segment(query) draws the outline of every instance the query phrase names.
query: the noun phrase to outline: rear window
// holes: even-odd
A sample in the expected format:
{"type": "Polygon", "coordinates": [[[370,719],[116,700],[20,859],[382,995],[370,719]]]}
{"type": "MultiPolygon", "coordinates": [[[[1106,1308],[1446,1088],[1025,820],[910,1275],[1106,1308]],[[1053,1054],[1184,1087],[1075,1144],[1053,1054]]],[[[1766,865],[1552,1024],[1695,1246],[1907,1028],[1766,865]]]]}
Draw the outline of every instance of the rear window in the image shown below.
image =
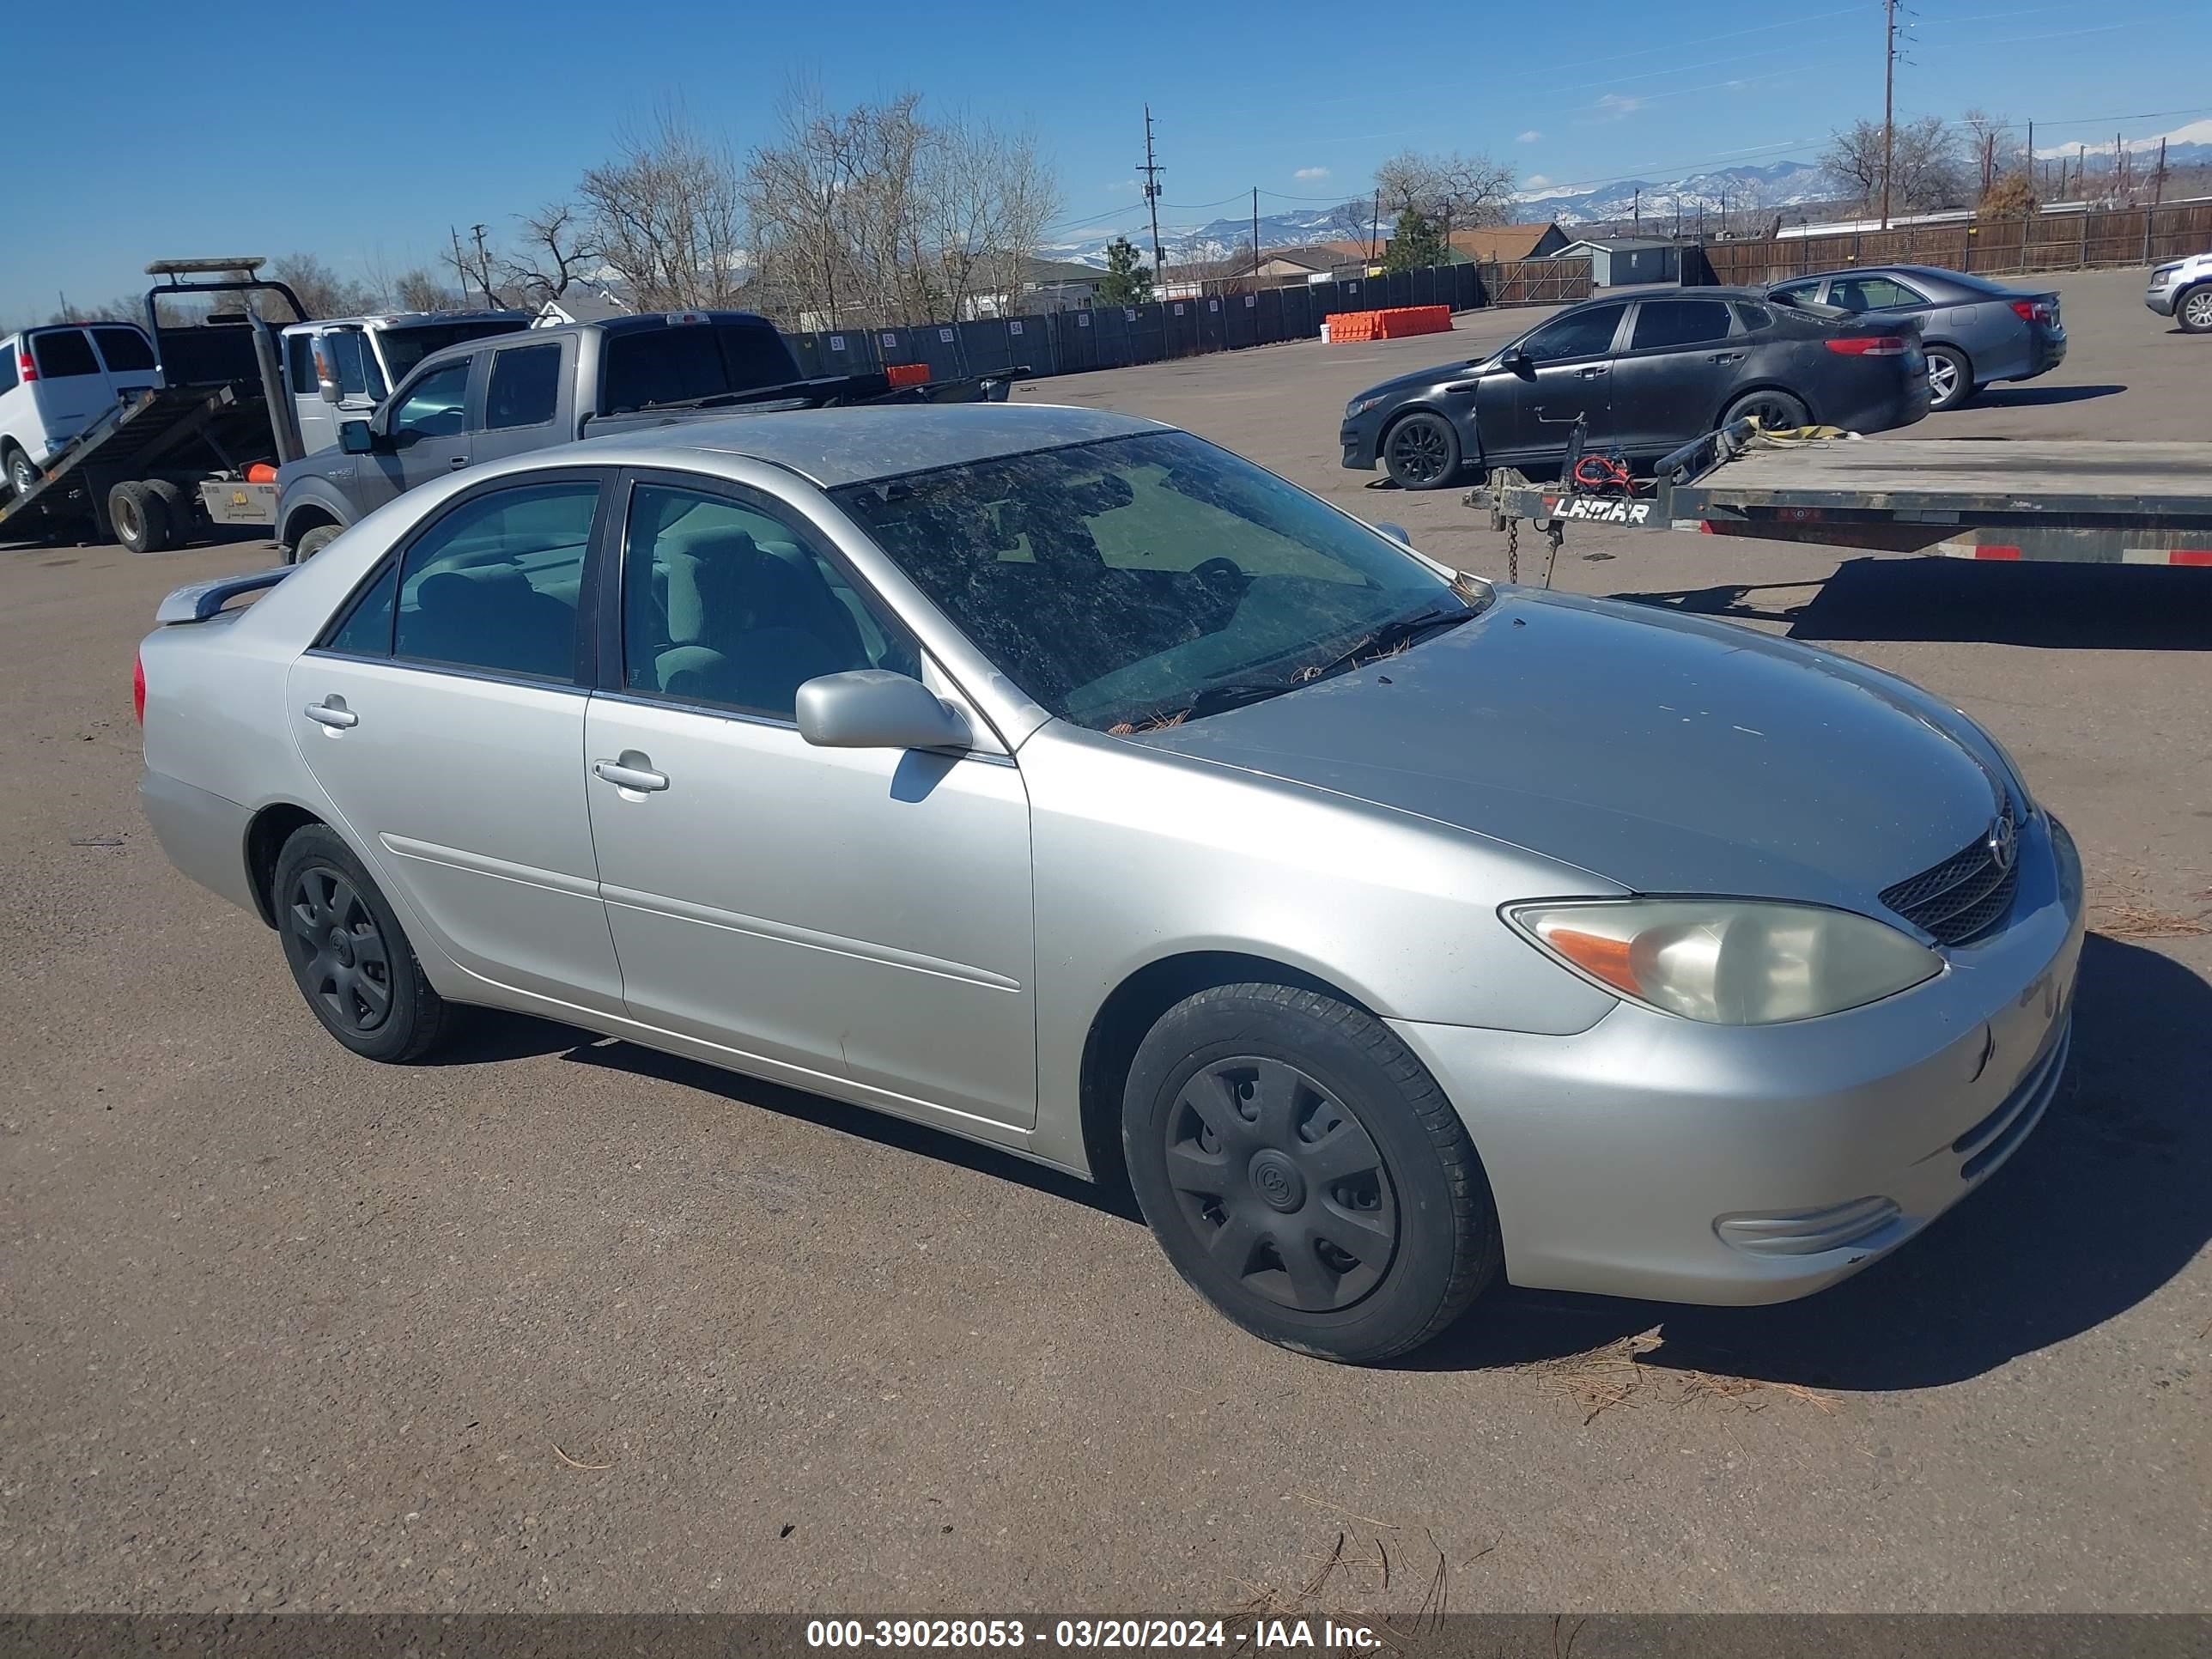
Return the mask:
{"type": "Polygon", "coordinates": [[[137,329],[126,326],[95,327],[90,331],[110,372],[152,371],[155,363],[150,344],[137,329]]]}
{"type": "Polygon", "coordinates": [[[606,337],[601,412],[612,414],[680,404],[787,383],[799,378],[799,369],[782,338],[771,325],[723,322],[714,325],[678,325],[611,333],[606,337]]]}
{"type": "Polygon", "coordinates": [[[31,335],[34,362],[41,378],[55,379],[97,374],[100,369],[89,342],[81,330],[69,329],[31,335]]]}

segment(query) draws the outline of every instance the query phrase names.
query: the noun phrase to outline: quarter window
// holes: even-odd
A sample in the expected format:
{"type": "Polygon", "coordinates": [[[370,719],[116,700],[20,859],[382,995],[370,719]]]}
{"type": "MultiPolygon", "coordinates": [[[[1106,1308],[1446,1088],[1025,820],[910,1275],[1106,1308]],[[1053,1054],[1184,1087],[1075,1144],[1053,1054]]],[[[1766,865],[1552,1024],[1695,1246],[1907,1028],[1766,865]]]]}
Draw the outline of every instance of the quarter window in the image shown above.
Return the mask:
{"type": "Polygon", "coordinates": [[[503,349],[494,355],[487,395],[485,426],[492,430],[546,424],[555,418],[559,386],[562,348],[557,343],[544,345],[503,349]]]}
{"type": "Polygon", "coordinates": [[[1680,347],[1723,340],[1729,335],[1730,324],[1727,305],[1718,301],[1646,301],[1641,304],[1632,333],[1630,348],[1637,350],[1680,347]]]}
{"type": "Polygon", "coordinates": [[[19,342],[11,340],[0,343],[0,393],[13,390],[19,384],[17,365],[19,342]]]}
{"type": "Polygon", "coordinates": [[[1595,307],[1559,317],[1540,327],[1522,341],[1522,350],[1532,362],[1541,362],[1608,353],[1626,305],[1618,303],[1595,307]]]}
{"type": "Polygon", "coordinates": [[[395,603],[399,570],[396,562],[386,560],[377,579],[361,594],[344,619],[327,637],[325,648],[354,656],[385,658],[392,653],[395,603]]]}
{"type": "Polygon", "coordinates": [[[578,609],[584,561],[599,493],[595,483],[564,482],[501,489],[463,502],[438,520],[407,549],[399,580],[393,653],[399,658],[533,678],[567,681],[574,678],[578,609]]]}
{"type": "Polygon", "coordinates": [[[460,434],[465,428],[465,400],[470,364],[465,359],[428,374],[410,388],[393,414],[390,429],[392,435],[402,446],[427,438],[460,434]]]}
{"type": "Polygon", "coordinates": [[[791,720],[799,684],[822,675],[876,666],[919,677],[919,659],[902,633],[877,613],[833,564],[811,550],[791,526],[769,514],[720,495],[654,484],[639,484],[631,495],[623,569],[624,684],[629,690],[791,720]]]}
{"type": "Polygon", "coordinates": [[[318,382],[313,366],[312,342],[305,333],[289,336],[286,341],[287,364],[291,391],[297,396],[313,396],[318,392],[318,382]]]}

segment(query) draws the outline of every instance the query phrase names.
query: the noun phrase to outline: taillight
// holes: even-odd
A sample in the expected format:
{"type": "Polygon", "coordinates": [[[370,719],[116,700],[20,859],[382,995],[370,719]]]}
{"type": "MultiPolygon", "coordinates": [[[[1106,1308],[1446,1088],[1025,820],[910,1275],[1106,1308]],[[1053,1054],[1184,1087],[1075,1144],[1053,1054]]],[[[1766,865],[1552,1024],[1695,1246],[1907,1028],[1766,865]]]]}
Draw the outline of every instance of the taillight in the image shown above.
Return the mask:
{"type": "Polygon", "coordinates": [[[2049,301],[2039,300],[2016,300],[2011,302],[2011,307],[2022,320],[2030,323],[2051,321],[2054,316],[2054,308],[2049,301]]]}
{"type": "Polygon", "coordinates": [[[37,368],[27,345],[18,349],[18,372],[20,380],[23,382],[35,381],[40,378],[37,368]]]}
{"type": "Polygon", "coordinates": [[[144,720],[146,698],[146,683],[142,657],[135,657],[132,688],[134,712],[137,722],[143,726],[144,720]]]}
{"type": "Polygon", "coordinates": [[[1887,356],[1905,355],[1909,343],[1900,336],[1867,336],[1861,337],[1831,337],[1825,342],[1829,350],[1844,355],[1887,356]]]}

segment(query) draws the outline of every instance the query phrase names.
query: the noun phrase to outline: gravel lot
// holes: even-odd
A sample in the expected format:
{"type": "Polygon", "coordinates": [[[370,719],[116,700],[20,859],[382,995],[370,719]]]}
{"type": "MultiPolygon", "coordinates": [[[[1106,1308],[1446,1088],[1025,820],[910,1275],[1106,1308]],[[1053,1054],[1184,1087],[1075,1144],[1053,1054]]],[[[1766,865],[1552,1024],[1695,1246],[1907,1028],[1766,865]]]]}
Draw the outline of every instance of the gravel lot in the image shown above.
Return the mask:
{"type": "MultiPolygon", "coordinates": [[[[350,1060],[300,1005],[268,932],[170,872],[137,812],[130,654],[164,590],[265,557],[251,544],[141,560],[106,546],[0,551],[1,1021],[13,1048],[0,1114],[0,1607],[25,1609],[757,1609],[817,1612],[1184,1611],[1267,1605],[1334,1613],[1419,1603],[1441,1572],[1453,1609],[2205,1609],[2212,1578],[2212,1135],[2203,1033],[2212,1023],[2211,571],[1971,565],[1677,536],[1576,535],[1559,585],[1682,605],[1825,642],[1917,678],[1991,725],[2081,840],[2095,902],[2070,1082],[2043,1127],[2001,1176],[1898,1257],[1809,1303],[1741,1312],[1500,1295],[1407,1369],[1359,1372],[1305,1361],[1243,1337],[1183,1290],[1138,1222],[1074,1182],[861,1112],[544,1024],[489,1021],[455,1064],[400,1072],[350,1060]]],[[[1113,405],[1188,424],[1478,571],[1502,574],[1504,546],[1448,493],[1399,495],[1335,466],[1336,415],[1362,385],[1518,331],[1528,312],[1467,316],[1454,340],[1281,348],[1045,383],[1022,394],[1113,405]]],[[[2061,372],[1915,432],[2203,438],[2212,341],[2170,334],[2124,271],[2059,277],[2073,345],[2061,372]]]]}

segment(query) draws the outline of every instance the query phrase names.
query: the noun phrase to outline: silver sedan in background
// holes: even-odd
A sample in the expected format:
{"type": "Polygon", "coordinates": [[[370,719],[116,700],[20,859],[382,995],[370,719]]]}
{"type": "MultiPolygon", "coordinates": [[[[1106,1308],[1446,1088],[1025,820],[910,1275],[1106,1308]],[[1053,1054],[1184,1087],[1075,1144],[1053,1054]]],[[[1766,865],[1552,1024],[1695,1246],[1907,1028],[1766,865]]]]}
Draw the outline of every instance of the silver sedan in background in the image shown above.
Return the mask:
{"type": "Polygon", "coordinates": [[[2000,747],[1955,708],[1872,668],[1717,623],[1462,577],[1258,467],[1176,429],[1093,410],[980,405],[757,415],[569,446],[471,470],[383,507],[304,565],[172,594],[139,654],[146,811],[173,863],[270,926],[315,1018],[356,1054],[395,1062],[428,1055],[468,1004],[520,1010],[866,1105],[1132,1188],[1173,1265],[1226,1316],[1267,1339],[1342,1361],[1379,1361],[1433,1337],[1493,1282],[1712,1303],[1778,1301],[1825,1287],[1903,1243],[1990,1175],[2038,1121],[2063,1069],[2082,911],[2078,860],[2000,747]]]}

